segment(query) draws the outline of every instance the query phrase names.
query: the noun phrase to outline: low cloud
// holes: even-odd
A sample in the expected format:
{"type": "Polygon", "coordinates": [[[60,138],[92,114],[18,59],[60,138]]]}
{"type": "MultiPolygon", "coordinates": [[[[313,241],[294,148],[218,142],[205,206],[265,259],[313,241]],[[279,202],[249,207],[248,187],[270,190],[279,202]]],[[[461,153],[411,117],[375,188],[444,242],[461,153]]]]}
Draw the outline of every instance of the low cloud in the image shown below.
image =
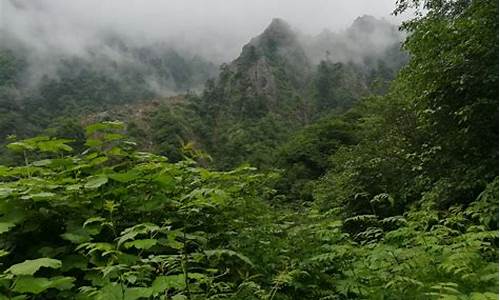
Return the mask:
{"type": "Polygon", "coordinates": [[[136,45],[165,43],[187,52],[198,54],[217,63],[230,60],[237,56],[242,46],[251,38],[263,30],[274,17],[282,18],[299,30],[307,34],[317,33],[324,29],[336,31],[346,27],[358,16],[368,14],[398,22],[391,14],[395,0],[352,0],[348,1],[314,0],[302,1],[280,0],[230,0],[87,0],[1,0],[0,37],[14,39],[34,52],[40,57],[52,54],[85,55],[91,49],[95,49],[102,45],[104,40],[111,35],[117,35],[136,45]]]}

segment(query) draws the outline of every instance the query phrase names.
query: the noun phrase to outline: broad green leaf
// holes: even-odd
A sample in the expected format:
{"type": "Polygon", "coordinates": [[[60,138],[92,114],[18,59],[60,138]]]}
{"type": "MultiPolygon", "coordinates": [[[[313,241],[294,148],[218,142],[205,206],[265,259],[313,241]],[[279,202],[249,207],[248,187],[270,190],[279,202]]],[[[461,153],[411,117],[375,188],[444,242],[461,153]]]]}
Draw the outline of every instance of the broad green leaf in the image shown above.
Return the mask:
{"type": "Polygon", "coordinates": [[[90,224],[94,223],[98,223],[100,224],[106,221],[106,219],[102,217],[92,217],[88,219],[84,222],[83,226],[84,228],[90,224]]]}
{"type": "Polygon", "coordinates": [[[152,288],[155,294],[162,293],[167,290],[172,289],[177,290],[179,291],[184,289],[185,287],[185,282],[184,275],[180,274],[179,275],[175,275],[161,276],[156,277],[154,281],[153,280],[152,288]]]}
{"type": "Polygon", "coordinates": [[[38,271],[42,267],[44,267],[56,269],[60,268],[62,264],[60,260],[53,259],[49,258],[40,258],[33,260],[27,260],[21,263],[13,265],[5,271],[11,273],[15,275],[32,275],[38,271]]]}
{"type": "Polygon", "coordinates": [[[117,173],[107,174],[109,175],[107,176],[113,180],[120,182],[125,183],[135,180],[141,177],[141,173],[137,171],[132,170],[124,173],[117,173]]]}
{"type": "Polygon", "coordinates": [[[0,177],[7,176],[9,174],[10,168],[6,166],[0,165],[0,177]]]}
{"type": "Polygon", "coordinates": [[[109,160],[109,158],[105,156],[100,156],[95,158],[90,161],[90,165],[95,166],[99,165],[109,160]]]}
{"type": "Polygon", "coordinates": [[[165,174],[161,174],[159,175],[154,177],[154,181],[156,182],[162,187],[166,189],[173,189],[175,186],[175,180],[172,176],[165,174]]]}
{"type": "Polygon", "coordinates": [[[184,246],[184,244],[176,240],[176,236],[178,236],[173,232],[175,234],[169,234],[167,238],[168,239],[159,239],[158,242],[159,244],[175,249],[182,249],[184,246]]]}
{"type": "Polygon", "coordinates": [[[65,158],[55,159],[50,159],[50,167],[67,167],[74,166],[76,162],[73,157],[69,157],[65,158]]]}
{"type": "Polygon", "coordinates": [[[67,290],[71,289],[74,285],[73,283],[75,280],[76,279],[72,277],[68,277],[59,276],[55,277],[50,278],[51,286],[49,287],[54,288],[55,288],[59,290],[67,290]]]}
{"type": "Polygon", "coordinates": [[[81,255],[68,255],[62,259],[62,264],[61,271],[64,272],[74,269],[85,270],[87,270],[88,261],[87,258],[81,255]]]}
{"type": "Polygon", "coordinates": [[[84,228],[87,233],[91,235],[95,235],[101,232],[101,231],[106,224],[110,224],[104,218],[100,217],[93,217],[86,220],[83,225],[82,228],[84,228]]]}
{"type": "Polygon", "coordinates": [[[133,288],[127,288],[125,291],[124,300],[134,300],[144,298],[150,298],[153,293],[153,289],[152,288],[140,287],[135,287],[133,288]]]}
{"type": "Polygon", "coordinates": [[[97,147],[102,145],[103,143],[102,141],[95,139],[87,139],[86,144],[85,142],[85,146],[92,148],[93,147],[97,147]]]}
{"type": "Polygon", "coordinates": [[[23,207],[14,205],[12,202],[0,201],[0,213],[4,215],[0,218],[0,222],[13,223],[18,224],[22,222],[26,217],[26,210],[23,209],[23,207]]]}
{"type": "Polygon", "coordinates": [[[125,242],[133,239],[138,235],[143,234],[147,234],[155,232],[161,229],[160,228],[160,227],[154,224],[150,223],[142,223],[126,229],[121,232],[121,236],[118,240],[118,246],[119,246],[125,242]]]}
{"type": "Polygon", "coordinates": [[[79,244],[90,241],[91,238],[87,231],[83,230],[81,230],[69,232],[62,234],[61,235],[62,238],[71,242],[75,244],[79,244]]]}
{"type": "Polygon", "coordinates": [[[152,247],[158,243],[158,241],[154,239],[142,239],[140,240],[136,240],[124,243],[124,247],[126,248],[130,248],[133,247],[137,249],[146,250],[152,247]]]}
{"type": "Polygon", "coordinates": [[[126,138],[126,136],[121,134],[115,133],[106,133],[104,136],[104,140],[110,142],[108,141],[113,141],[122,139],[126,138]]]}
{"type": "Polygon", "coordinates": [[[495,300],[499,298],[497,294],[489,292],[483,293],[479,293],[475,292],[470,295],[470,299],[473,300],[495,300]]]}
{"type": "Polygon", "coordinates": [[[0,222],[0,234],[10,231],[11,228],[15,227],[15,225],[14,223],[4,222],[0,222]]]}
{"type": "Polygon", "coordinates": [[[123,297],[124,291],[120,285],[111,283],[104,286],[98,293],[95,298],[97,300],[124,300],[123,297]]]}
{"type": "Polygon", "coordinates": [[[45,159],[43,160],[35,161],[31,164],[34,166],[40,167],[43,166],[47,166],[51,164],[52,164],[52,160],[50,159],[45,159]]]}
{"type": "Polygon", "coordinates": [[[7,148],[15,152],[20,152],[32,150],[35,150],[35,147],[25,142],[15,142],[7,145],[7,148]]]}
{"type": "Polygon", "coordinates": [[[94,243],[88,242],[78,246],[76,249],[78,250],[82,249],[86,249],[88,251],[87,254],[89,255],[97,251],[101,252],[102,255],[105,256],[109,254],[116,253],[114,244],[102,242],[94,243]]]}
{"type": "Polygon", "coordinates": [[[13,290],[21,293],[29,293],[38,294],[50,288],[55,288],[59,290],[66,290],[71,289],[74,285],[73,283],[75,279],[71,277],[62,277],[44,278],[40,278],[29,276],[22,276],[18,278],[17,277],[13,290]]]}
{"type": "Polygon", "coordinates": [[[66,186],[66,190],[69,191],[79,191],[83,186],[80,184],[74,184],[66,186]]]}
{"type": "Polygon", "coordinates": [[[31,194],[29,195],[32,199],[36,201],[49,199],[54,197],[56,194],[49,192],[39,192],[41,193],[31,194]]]}
{"type": "Polygon", "coordinates": [[[70,152],[74,149],[73,148],[65,144],[71,142],[74,140],[64,139],[51,139],[53,140],[46,141],[42,141],[38,143],[38,148],[43,152],[57,153],[63,151],[70,152]]]}
{"type": "Polygon", "coordinates": [[[0,199],[3,198],[5,198],[13,194],[14,190],[15,189],[9,188],[0,188],[0,199]]]}
{"type": "Polygon", "coordinates": [[[105,153],[109,154],[107,155],[120,156],[126,156],[127,154],[127,152],[123,150],[119,147],[114,147],[105,153]]]}
{"type": "Polygon", "coordinates": [[[38,294],[44,291],[49,288],[51,284],[48,278],[37,278],[29,276],[23,276],[15,280],[16,281],[13,290],[13,291],[21,293],[29,293],[38,294]]]}
{"type": "Polygon", "coordinates": [[[108,177],[107,177],[103,175],[97,175],[99,176],[94,176],[89,178],[87,182],[85,184],[85,188],[90,189],[96,189],[105,184],[108,182],[108,177]]]}

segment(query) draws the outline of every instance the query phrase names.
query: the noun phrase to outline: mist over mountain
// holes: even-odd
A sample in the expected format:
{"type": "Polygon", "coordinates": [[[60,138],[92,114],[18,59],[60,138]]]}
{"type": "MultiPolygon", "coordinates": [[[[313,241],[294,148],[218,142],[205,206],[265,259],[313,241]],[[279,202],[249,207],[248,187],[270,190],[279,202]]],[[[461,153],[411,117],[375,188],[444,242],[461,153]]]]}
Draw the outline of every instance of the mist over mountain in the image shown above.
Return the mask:
{"type": "Polygon", "coordinates": [[[157,139],[159,151],[170,157],[182,157],[178,151],[181,146],[177,141],[196,141],[196,147],[210,153],[219,168],[230,168],[246,162],[262,167],[268,166],[277,154],[276,149],[297,130],[327,115],[343,113],[366,96],[384,94],[390,82],[406,61],[407,55],[400,49],[403,36],[395,33],[397,27],[381,20],[366,16],[355,21],[345,32],[338,33],[334,44],[322,35],[309,37],[295,29],[282,19],[274,18],[262,33],[251,39],[242,49],[240,56],[231,62],[222,65],[217,79],[209,81],[203,93],[188,100],[189,107],[165,107],[156,114],[156,128],[165,134],[157,139]],[[376,45],[378,49],[373,53],[367,50],[350,52],[351,43],[366,47],[373,47],[378,37],[385,34],[384,41],[376,45]],[[265,162],[259,154],[263,151],[269,154],[265,162]],[[172,127],[168,134],[161,128],[172,127]],[[319,58],[318,53],[326,53],[325,58],[319,58]]]}
{"type": "Polygon", "coordinates": [[[48,299],[61,300],[278,300],[421,299],[499,300],[499,144],[498,1],[481,0],[0,0],[0,300],[48,299]]]}
{"type": "Polygon", "coordinates": [[[0,4],[0,37],[9,36],[18,40],[40,56],[66,54],[84,56],[88,49],[93,49],[102,44],[109,35],[118,36],[129,44],[146,46],[160,42],[175,45],[176,49],[191,54],[195,53],[209,60],[220,63],[231,60],[237,57],[243,44],[252,36],[264,30],[272,18],[282,18],[306,34],[315,34],[325,28],[335,31],[345,28],[357,17],[363,14],[368,14],[381,18],[386,18],[397,24],[402,19],[390,15],[393,5],[392,0],[385,0],[374,3],[370,0],[355,0],[348,6],[335,1],[313,0],[309,1],[283,0],[260,0],[252,1],[236,0],[228,2],[224,0],[172,0],[168,1],[154,0],[139,1],[135,0],[110,0],[106,1],[90,0],[85,1],[43,0],[3,0],[0,4]]]}
{"type": "MultiPolygon", "coordinates": [[[[328,72],[336,73],[338,77],[335,86],[341,86],[342,76],[351,78],[344,85],[357,94],[356,99],[369,89],[374,73],[385,72],[388,80],[406,63],[407,56],[401,49],[403,35],[396,26],[384,20],[377,19],[371,16],[364,16],[356,19],[350,27],[338,33],[324,31],[317,36],[308,36],[296,30],[283,19],[274,18],[263,32],[249,41],[242,49],[240,56],[228,64],[223,64],[217,83],[221,92],[232,97],[241,97],[238,108],[244,110],[245,106],[260,100],[259,106],[283,108],[278,102],[280,98],[287,102],[293,97],[305,98],[318,80],[328,72]]],[[[219,95],[217,99],[226,97],[219,95]]]]}
{"type": "MultiPolygon", "coordinates": [[[[140,49],[155,49],[154,52],[176,52],[186,60],[203,61],[217,65],[233,60],[238,56],[242,46],[248,42],[249,38],[264,30],[272,18],[279,17],[291,23],[293,29],[311,36],[328,27],[333,33],[347,27],[352,20],[361,13],[357,11],[370,12],[379,17],[389,18],[393,23],[399,21],[387,14],[390,1],[385,4],[370,5],[369,1],[361,0],[346,11],[346,7],[333,4],[320,3],[325,10],[318,10],[320,0],[306,3],[299,2],[294,5],[282,0],[270,1],[255,1],[250,4],[240,0],[229,3],[217,0],[207,3],[197,0],[184,1],[181,5],[176,5],[176,1],[165,2],[152,0],[143,2],[131,1],[118,2],[114,0],[103,2],[93,0],[85,1],[38,0],[34,1],[12,0],[5,0],[1,2],[0,39],[1,48],[7,48],[19,55],[26,61],[28,71],[25,81],[34,85],[45,75],[56,78],[60,61],[76,59],[80,61],[92,63],[112,73],[121,73],[109,66],[131,65],[140,69],[148,68],[147,63],[138,58],[135,52],[140,49]],[[329,11],[329,15],[322,15],[321,11],[329,11]],[[252,11],[260,12],[250,17],[252,11]],[[305,18],[313,13],[315,18],[305,18]]],[[[172,79],[158,78],[146,71],[149,84],[163,94],[179,92],[172,79]]],[[[308,55],[318,62],[317,57],[324,57],[324,47],[315,47],[308,55]]],[[[322,43],[322,39],[315,39],[316,43],[322,43]]],[[[187,84],[178,89],[184,90],[187,84]]],[[[195,78],[195,86],[199,83],[195,78]]]]}
{"type": "Polygon", "coordinates": [[[334,62],[353,62],[359,64],[368,63],[374,59],[383,59],[387,63],[395,61],[394,57],[388,58],[387,53],[392,50],[399,51],[404,37],[404,33],[398,30],[398,27],[384,19],[378,19],[372,16],[365,15],[355,19],[353,23],[346,29],[334,32],[330,30],[323,30],[320,34],[303,38],[303,42],[306,46],[306,50],[309,57],[316,63],[322,60],[328,59],[334,62]]]}
{"type": "MultiPolygon", "coordinates": [[[[358,17],[347,29],[336,32],[324,31],[318,35],[307,35],[280,18],[274,18],[261,33],[252,38],[248,37],[237,58],[226,62],[219,67],[204,54],[204,46],[182,51],[178,44],[165,41],[141,44],[127,36],[111,31],[103,32],[91,43],[80,44],[69,42],[59,49],[62,42],[45,37],[46,42],[37,46],[4,27],[0,39],[0,103],[6,116],[0,127],[2,137],[10,134],[25,135],[50,125],[54,116],[75,116],[105,111],[113,106],[160,97],[189,93],[200,94],[202,105],[199,109],[210,118],[205,121],[216,131],[241,120],[263,120],[277,114],[282,122],[291,122],[287,127],[291,130],[333,110],[343,111],[362,97],[374,93],[383,93],[388,83],[406,60],[406,56],[400,49],[403,36],[392,23],[369,16],[358,17]],[[24,122],[18,123],[13,115],[24,116],[24,122]],[[219,127],[221,119],[228,124],[219,127]]],[[[11,1],[16,9],[45,10],[45,6],[23,6],[11,1]]],[[[207,146],[218,141],[205,141],[207,146]]],[[[197,132],[191,127],[187,132],[197,132]]],[[[281,141],[284,137],[273,140],[281,141]]]]}
{"type": "Polygon", "coordinates": [[[216,155],[227,153],[213,146],[222,143],[235,150],[234,161],[226,161],[228,167],[250,159],[256,150],[239,151],[238,147],[248,138],[265,148],[276,147],[293,131],[329,113],[345,111],[365,95],[384,93],[390,81],[407,59],[400,48],[403,37],[392,20],[365,15],[360,18],[356,9],[344,15],[303,19],[296,17],[297,10],[303,9],[305,14],[318,14],[314,4],[291,6],[280,0],[263,3],[258,1],[251,5],[237,1],[229,5],[225,2],[211,2],[213,14],[198,11],[207,4],[196,0],[191,0],[172,10],[163,2],[127,2],[123,5],[112,5],[95,1],[79,2],[9,0],[2,2],[2,21],[0,25],[0,115],[4,116],[0,124],[0,136],[12,135],[25,136],[51,128],[59,128],[66,118],[81,119],[88,115],[112,117],[114,108],[168,96],[190,94],[184,102],[176,100],[162,117],[144,116],[156,121],[154,132],[165,126],[175,131],[174,138],[144,134],[143,145],[155,144],[169,150],[173,157],[179,157],[180,140],[197,140],[200,148],[216,155]],[[280,130],[264,138],[252,133],[278,121],[280,130]],[[262,13],[252,20],[244,13],[256,8],[262,13]],[[240,140],[226,141],[228,132],[236,130],[240,140]],[[354,16],[346,21],[349,14],[354,16]]]}

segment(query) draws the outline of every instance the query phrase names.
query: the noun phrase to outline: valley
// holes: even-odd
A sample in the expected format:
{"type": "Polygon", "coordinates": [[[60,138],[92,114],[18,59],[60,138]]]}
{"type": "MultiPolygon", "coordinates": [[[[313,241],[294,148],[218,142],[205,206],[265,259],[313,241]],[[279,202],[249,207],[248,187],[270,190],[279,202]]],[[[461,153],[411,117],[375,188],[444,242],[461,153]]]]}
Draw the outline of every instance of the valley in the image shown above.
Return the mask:
{"type": "MultiPolygon", "coordinates": [[[[392,12],[398,16],[412,9],[420,13],[398,25],[370,15],[360,15],[342,30],[324,30],[317,34],[303,33],[282,18],[274,18],[243,45],[238,56],[222,63],[208,56],[203,48],[186,50],[179,44],[135,42],[125,36],[108,32],[98,42],[78,51],[49,53],[37,52],[16,35],[0,29],[0,299],[170,299],[174,300],[231,299],[235,300],[420,299],[498,299],[498,3],[493,1],[400,1],[392,12]]],[[[14,1],[11,6],[22,11],[26,7],[14,1]]]]}

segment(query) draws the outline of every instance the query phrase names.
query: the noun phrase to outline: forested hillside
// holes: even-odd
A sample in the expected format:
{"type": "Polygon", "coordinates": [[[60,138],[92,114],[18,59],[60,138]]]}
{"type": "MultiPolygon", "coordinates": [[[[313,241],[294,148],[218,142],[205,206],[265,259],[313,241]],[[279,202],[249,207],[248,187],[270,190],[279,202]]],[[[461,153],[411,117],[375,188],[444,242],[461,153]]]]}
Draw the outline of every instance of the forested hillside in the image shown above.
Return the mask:
{"type": "MultiPolygon", "coordinates": [[[[346,299],[498,299],[498,97],[498,2],[487,0],[457,1],[396,1],[396,15],[416,9],[416,16],[404,22],[400,33],[391,24],[368,16],[360,17],[346,31],[306,37],[278,18],[242,48],[239,58],[221,66],[218,76],[208,81],[202,92],[166,98],[135,77],[138,73],[118,64],[113,69],[117,77],[97,72],[85,63],[67,61],[56,79],[44,78],[36,90],[21,85],[26,63],[18,53],[6,50],[0,55],[1,135],[8,136],[0,167],[0,299],[241,299],[245,300],[346,299]],[[56,112],[67,117],[56,121],[56,112]]],[[[150,72],[167,80],[161,72],[183,73],[175,80],[177,88],[190,88],[213,73],[210,64],[173,53],[156,56],[143,49],[151,61],[141,80],[150,72]]]]}
{"type": "MultiPolygon", "coordinates": [[[[176,160],[180,160],[179,150],[183,143],[191,143],[214,157],[213,166],[227,169],[245,162],[261,167],[271,166],[275,158],[274,149],[280,145],[295,131],[325,114],[344,111],[363,96],[384,93],[399,68],[406,62],[407,55],[399,49],[402,39],[395,25],[369,16],[359,17],[345,32],[308,37],[297,32],[281,19],[274,19],[266,30],[243,47],[240,56],[231,63],[222,65],[218,71],[211,63],[199,57],[180,54],[167,45],[136,46],[117,36],[108,37],[100,48],[86,49],[87,53],[83,56],[62,55],[50,58],[47,62],[34,61],[33,54],[13,37],[3,37],[4,50],[0,51],[1,72],[0,91],[1,110],[0,135],[3,139],[10,135],[26,137],[41,133],[73,139],[83,139],[83,127],[88,115],[100,114],[102,120],[122,120],[131,127],[130,134],[140,140],[140,145],[153,144],[156,151],[176,160]],[[116,111],[126,105],[138,103],[137,110],[146,101],[188,92],[186,101],[168,105],[147,116],[151,121],[145,122],[151,130],[146,140],[142,132],[134,131],[135,123],[145,123],[133,118],[116,116],[116,111]],[[371,52],[363,51],[355,52],[347,48],[357,44],[359,49],[369,47],[378,50],[371,52]],[[201,93],[196,93],[207,79],[209,80],[201,93]],[[330,57],[331,53],[338,53],[339,57],[330,57]],[[385,41],[376,44],[377,37],[385,41]],[[265,151],[268,155],[259,155],[259,151],[265,151]]],[[[8,154],[2,154],[0,160],[9,161],[8,154]]]]}
{"type": "MultiPolygon", "coordinates": [[[[385,93],[389,83],[407,60],[406,52],[400,50],[402,35],[393,34],[397,27],[384,21],[365,16],[355,21],[343,36],[339,34],[338,45],[331,45],[326,37],[312,37],[316,41],[324,41],[323,45],[305,43],[301,34],[294,31],[284,20],[274,19],[264,32],[244,46],[239,57],[230,63],[222,65],[218,80],[209,81],[202,95],[187,97],[187,109],[167,108],[175,117],[169,117],[168,113],[164,113],[162,127],[172,128],[171,118],[189,120],[186,125],[181,120],[176,121],[177,134],[175,138],[165,138],[163,143],[175,143],[179,149],[179,141],[195,142],[195,146],[211,155],[213,159],[213,166],[219,169],[229,169],[246,162],[261,168],[270,168],[278,159],[278,149],[300,129],[327,115],[343,113],[365,96],[385,93]],[[379,46],[379,53],[354,53],[343,49],[356,42],[360,44],[376,37],[386,38],[386,44],[379,46]],[[350,53],[351,57],[330,57],[330,51],[350,53]],[[359,22],[371,22],[369,28],[359,28],[359,22]],[[312,48],[324,55],[318,62],[312,48]],[[392,29],[389,34],[380,35],[376,29],[385,30],[392,29]],[[192,132],[199,133],[194,139],[192,132]]],[[[162,152],[168,156],[172,156],[171,152],[162,152]]]]}
{"type": "Polygon", "coordinates": [[[87,114],[103,111],[107,108],[162,96],[170,96],[189,91],[202,89],[205,81],[216,76],[218,72],[216,66],[200,57],[184,55],[164,45],[158,45],[143,47],[128,45],[117,37],[109,39],[103,49],[89,49],[87,56],[62,55],[50,57],[50,61],[41,61],[20,43],[3,37],[0,41],[0,137],[3,141],[8,135],[16,135],[20,137],[28,137],[42,132],[47,128],[59,128],[67,126],[69,122],[74,126],[80,124],[79,119],[87,114]]]}

